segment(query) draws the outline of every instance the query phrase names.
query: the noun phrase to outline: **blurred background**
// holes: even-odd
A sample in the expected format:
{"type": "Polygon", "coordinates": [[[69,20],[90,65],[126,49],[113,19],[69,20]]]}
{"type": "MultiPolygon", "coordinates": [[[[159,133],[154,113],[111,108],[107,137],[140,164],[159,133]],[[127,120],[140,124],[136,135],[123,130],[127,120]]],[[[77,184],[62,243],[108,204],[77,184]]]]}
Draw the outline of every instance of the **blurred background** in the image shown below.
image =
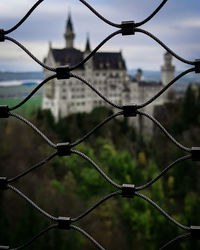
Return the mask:
{"type": "MultiPolygon", "coordinates": [[[[117,183],[133,183],[137,186],[142,185],[158,175],[162,170],[179,157],[186,154],[172,144],[156,127],[151,127],[150,137],[142,133],[126,119],[115,119],[97,131],[86,141],[76,148],[90,157],[117,183]]],[[[47,164],[19,180],[14,185],[45,210],[56,216],[77,216],[115,189],[102,178],[89,163],[77,156],[57,157],[47,164]]],[[[174,237],[184,232],[177,228],[146,202],[136,197],[132,200],[119,197],[107,201],[77,224],[88,232],[108,250],[128,249],[142,250],[146,249],[155,250],[174,237]]],[[[65,46],[64,32],[70,12],[74,31],[76,35],[74,47],[84,52],[87,37],[89,36],[91,49],[95,48],[103,39],[117,29],[107,26],[78,1],[48,0],[42,3],[22,26],[9,35],[20,42],[42,61],[46,58],[50,47],[61,49],[65,46]]],[[[187,226],[200,224],[200,187],[198,179],[200,175],[199,164],[188,160],[176,165],[164,177],[142,193],[148,196],[178,221],[187,226]]],[[[149,22],[142,27],[154,34],[180,55],[189,60],[200,58],[200,19],[199,15],[200,1],[173,0],[168,2],[162,10],[149,22]]],[[[170,102],[165,102],[153,111],[154,115],[174,137],[184,145],[190,147],[200,145],[200,121],[200,79],[198,74],[190,73],[175,84],[173,97],[170,102]]],[[[28,127],[13,118],[0,120],[0,176],[13,177],[50,155],[53,151],[37,134],[28,127]]],[[[96,106],[89,112],[75,112],[56,121],[51,111],[42,109],[43,88],[36,93],[32,99],[16,111],[34,124],[56,143],[63,141],[74,141],[82,136],[114,111],[105,105],[96,106]]],[[[43,69],[20,49],[10,42],[0,43],[0,105],[12,106],[18,103],[32,91],[44,78],[43,69]]],[[[127,37],[117,36],[108,42],[101,50],[105,52],[121,52],[126,63],[126,81],[134,81],[138,73],[138,69],[142,69],[142,81],[146,83],[155,82],[160,83],[162,76],[161,66],[165,63],[163,59],[164,50],[152,40],[142,34],[127,37]]],[[[0,245],[20,246],[51,223],[10,190],[0,193],[0,245]]],[[[111,21],[119,23],[123,20],[141,21],[153,11],[161,1],[142,0],[138,1],[116,1],[89,0],[90,4],[111,21]]],[[[93,244],[76,232],[55,230],[43,236],[27,249],[94,249],[93,244]]],[[[6,29],[12,27],[29,9],[36,1],[0,0],[0,27],[6,29]]],[[[200,245],[198,241],[186,240],[175,244],[168,249],[199,249],[200,245]]],[[[175,75],[190,67],[174,58],[175,75]]]]}

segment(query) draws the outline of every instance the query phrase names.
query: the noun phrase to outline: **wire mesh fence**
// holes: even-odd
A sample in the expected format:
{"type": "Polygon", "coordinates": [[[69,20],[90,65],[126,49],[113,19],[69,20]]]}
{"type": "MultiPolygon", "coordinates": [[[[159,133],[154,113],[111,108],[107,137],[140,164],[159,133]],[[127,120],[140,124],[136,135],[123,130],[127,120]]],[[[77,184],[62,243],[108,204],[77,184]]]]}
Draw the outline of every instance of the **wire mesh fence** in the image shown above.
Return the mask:
{"type": "Polygon", "coordinates": [[[46,69],[54,73],[43,81],[22,101],[13,107],[9,107],[5,105],[0,105],[0,118],[7,118],[12,117],[19,120],[30,127],[52,147],[55,152],[42,161],[23,172],[12,178],[0,177],[0,189],[12,191],[27,202],[39,212],[53,222],[51,225],[39,233],[30,240],[18,247],[0,246],[0,249],[11,249],[15,250],[24,249],[41,236],[49,231],[54,229],[67,230],[73,230],[77,231],[83,235],[95,245],[98,249],[106,249],[85,231],[74,224],[82,219],[103,203],[115,196],[120,196],[132,199],[134,195],[146,201],[176,226],[186,232],[163,245],[160,249],[164,249],[176,241],[187,238],[200,239],[200,226],[186,226],[175,220],[152,200],[140,192],[141,191],[148,188],[152,185],[168,172],[172,168],[177,164],[187,160],[200,161],[200,147],[188,147],[181,144],[163,127],[161,123],[152,116],[139,110],[155,101],[161,95],[172,85],[179,79],[190,72],[200,73],[200,59],[190,61],[180,56],[173,51],[155,36],[146,30],[140,28],[155,16],[167,2],[167,0],[162,1],[160,5],[145,19],[139,22],[132,21],[123,21],[120,23],[113,23],[95,10],[90,4],[83,0],[79,0],[83,4],[99,18],[104,22],[117,29],[100,43],[85,59],[76,65],[62,66],[54,68],[40,61],[28,50],[19,42],[8,35],[19,27],[44,0],[38,0],[35,4],[21,20],[13,27],[8,30],[0,29],[0,42],[10,41],[19,47],[33,59],[37,63],[46,69]],[[129,104],[121,106],[112,102],[93,86],[93,84],[84,79],[80,76],[73,73],[74,70],[84,65],[104,44],[115,36],[119,35],[126,36],[134,36],[137,33],[141,33],[151,38],[177,59],[186,64],[192,66],[178,75],[154,96],[145,102],[140,104],[129,104]],[[145,117],[155,124],[165,135],[169,140],[187,154],[173,162],[168,166],[155,178],[141,186],[137,186],[131,183],[125,183],[119,184],[114,181],[91,159],[83,153],[74,148],[82,143],[97,130],[111,120],[118,116],[129,117],[137,117],[135,116],[145,117]],[[27,102],[45,83],[56,78],[59,80],[66,79],[75,78],[83,82],[107,103],[119,111],[108,117],[81,138],[71,143],[69,142],[54,143],[33,124],[20,115],[13,113],[13,112],[27,102]],[[62,157],[66,156],[70,157],[72,155],[77,155],[91,164],[102,177],[117,190],[109,194],[86,211],[74,218],[61,216],[57,217],[50,214],[41,208],[18,189],[12,185],[14,183],[51,160],[55,157],[62,157]]]}

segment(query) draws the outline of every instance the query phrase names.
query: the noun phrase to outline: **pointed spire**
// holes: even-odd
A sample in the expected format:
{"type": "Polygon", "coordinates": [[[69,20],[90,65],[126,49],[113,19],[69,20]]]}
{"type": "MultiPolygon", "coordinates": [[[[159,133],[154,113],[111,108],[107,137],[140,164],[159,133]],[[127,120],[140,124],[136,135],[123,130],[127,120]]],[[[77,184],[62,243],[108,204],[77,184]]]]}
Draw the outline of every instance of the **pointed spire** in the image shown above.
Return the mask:
{"type": "Polygon", "coordinates": [[[71,31],[72,33],[73,31],[73,27],[71,17],[71,13],[70,9],[68,13],[67,26],[67,30],[71,31]]]}
{"type": "Polygon", "coordinates": [[[90,52],[91,50],[90,46],[89,33],[87,33],[86,47],[85,50],[86,52],[90,52]]]}

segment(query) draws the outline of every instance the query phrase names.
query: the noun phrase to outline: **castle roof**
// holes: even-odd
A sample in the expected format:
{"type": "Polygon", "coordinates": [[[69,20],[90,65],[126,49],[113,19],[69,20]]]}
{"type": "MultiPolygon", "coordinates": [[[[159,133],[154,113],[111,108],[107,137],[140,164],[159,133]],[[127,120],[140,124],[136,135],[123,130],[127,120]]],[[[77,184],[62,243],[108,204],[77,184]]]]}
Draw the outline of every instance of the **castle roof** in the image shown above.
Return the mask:
{"type": "MultiPolygon", "coordinates": [[[[92,57],[94,70],[103,70],[107,69],[116,70],[121,70],[126,69],[125,61],[124,60],[122,56],[121,52],[98,52],[92,57]]],[[[82,61],[84,57],[84,53],[79,50],[72,48],[66,48],[62,49],[51,49],[55,62],[61,65],[67,65],[72,66],[77,64],[82,61]]]]}
{"type": "Polygon", "coordinates": [[[72,48],[66,48],[62,49],[51,49],[55,62],[61,65],[68,65],[70,66],[75,65],[82,61],[83,59],[83,53],[79,50],[72,48]]]}
{"type": "Polygon", "coordinates": [[[94,69],[112,69],[117,70],[122,69],[126,69],[126,67],[125,62],[122,56],[121,52],[99,52],[95,54],[93,59],[94,65],[94,69]]]}

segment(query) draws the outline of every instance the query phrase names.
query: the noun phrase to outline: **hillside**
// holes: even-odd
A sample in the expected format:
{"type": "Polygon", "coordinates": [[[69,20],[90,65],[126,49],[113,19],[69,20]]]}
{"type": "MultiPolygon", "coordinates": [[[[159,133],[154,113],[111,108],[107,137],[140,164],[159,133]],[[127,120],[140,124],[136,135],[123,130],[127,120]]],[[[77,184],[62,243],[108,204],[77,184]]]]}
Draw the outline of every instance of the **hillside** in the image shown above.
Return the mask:
{"type": "MultiPolygon", "coordinates": [[[[175,89],[185,91],[190,83],[192,83],[196,82],[200,84],[200,80],[198,74],[191,73],[193,74],[189,74],[183,77],[174,84],[175,89]]],[[[143,76],[144,80],[149,81],[155,81],[159,82],[161,79],[161,75],[160,71],[155,71],[143,70],[143,76]]],[[[131,75],[135,75],[137,71],[136,69],[131,69],[133,70],[128,70],[128,74],[131,75]]],[[[177,71],[176,74],[177,75],[181,73],[181,71],[177,71]]]]}
{"type": "Polygon", "coordinates": [[[0,81],[4,81],[19,80],[28,80],[26,79],[33,80],[42,80],[43,78],[43,72],[8,72],[0,71],[0,81]]]}
{"type": "MultiPolygon", "coordinates": [[[[158,175],[160,171],[173,161],[185,153],[179,150],[156,128],[152,140],[146,142],[137,134],[133,128],[128,126],[127,119],[113,119],[97,131],[75,149],[86,154],[113,180],[118,184],[127,183],[133,183],[137,186],[142,185],[158,175]]],[[[56,216],[66,214],[72,217],[76,217],[107,195],[117,190],[105,181],[92,165],[78,156],[73,154],[66,157],[56,157],[41,168],[37,169],[13,184],[26,194],[47,212],[56,216]]],[[[151,250],[158,249],[170,239],[180,234],[179,230],[146,202],[137,197],[130,199],[115,197],[106,202],[78,223],[107,249],[114,250],[146,249],[151,250]]],[[[157,182],[147,189],[143,193],[152,199],[177,220],[185,225],[200,223],[200,217],[198,212],[200,208],[200,199],[198,195],[200,188],[198,180],[199,172],[197,164],[188,160],[177,165],[157,182]]],[[[1,160],[0,165],[2,176],[12,177],[22,172],[52,154],[53,149],[28,127],[18,121],[9,118],[1,121],[0,150],[1,160]]],[[[12,192],[5,192],[0,196],[1,212],[4,216],[0,220],[0,240],[3,244],[20,245],[51,223],[12,192]],[[7,207],[11,199],[15,212],[13,213],[12,207],[7,207]],[[15,238],[11,236],[13,231],[15,231],[15,238]],[[32,227],[25,226],[32,222],[32,227]]],[[[66,141],[74,142],[113,112],[106,108],[97,108],[88,114],[79,113],[63,119],[59,123],[55,123],[51,114],[47,111],[35,110],[30,117],[31,121],[55,143],[66,141]]],[[[192,107],[196,110],[200,99],[196,98],[190,90],[186,95],[185,99],[176,103],[162,107],[156,115],[177,140],[187,146],[198,145],[200,138],[193,134],[199,134],[199,116],[189,117],[191,113],[187,111],[187,107],[192,107]],[[176,115],[171,111],[176,109],[176,115]],[[184,125],[179,121],[184,120],[184,125]]],[[[62,232],[57,230],[48,233],[28,249],[34,250],[38,249],[53,250],[59,238],[59,250],[65,250],[67,245],[69,250],[76,249],[94,249],[90,243],[75,232],[62,232]]],[[[185,241],[180,244],[172,246],[172,250],[199,249],[199,241],[185,241]]]]}

